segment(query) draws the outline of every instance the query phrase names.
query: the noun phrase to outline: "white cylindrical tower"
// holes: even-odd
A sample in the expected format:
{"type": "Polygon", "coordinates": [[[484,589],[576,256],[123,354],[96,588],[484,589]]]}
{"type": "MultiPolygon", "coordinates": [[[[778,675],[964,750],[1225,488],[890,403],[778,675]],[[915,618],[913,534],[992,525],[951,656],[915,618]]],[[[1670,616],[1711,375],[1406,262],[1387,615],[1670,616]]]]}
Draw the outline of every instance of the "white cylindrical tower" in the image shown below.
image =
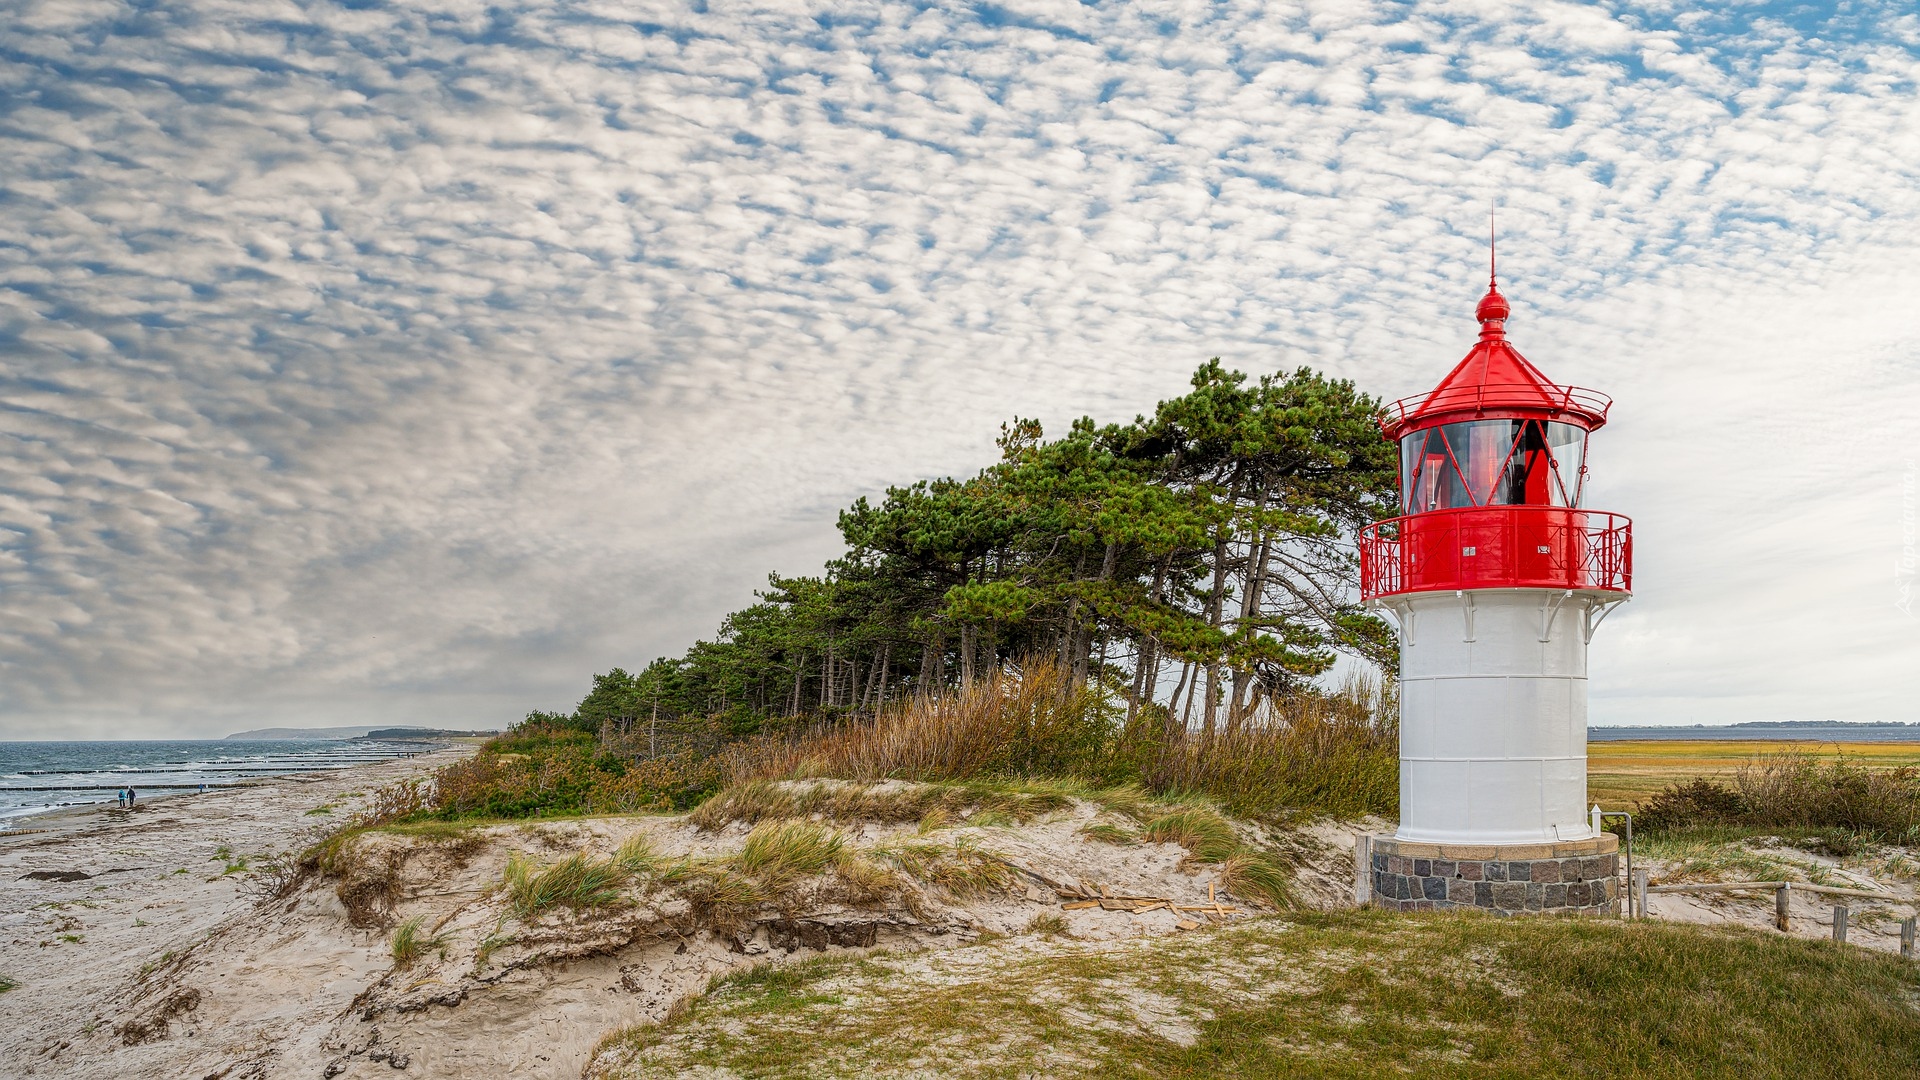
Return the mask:
{"type": "Polygon", "coordinates": [[[1492,285],[1478,307],[1481,339],[1434,391],[1389,405],[1384,431],[1401,446],[1401,516],[1369,526],[1361,535],[1362,594],[1371,606],[1394,613],[1401,632],[1401,825],[1375,846],[1375,899],[1389,906],[1475,906],[1506,910],[1597,910],[1614,896],[1598,872],[1613,852],[1611,836],[1595,836],[1586,809],[1587,646],[1602,617],[1630,594],[1630,522],[1582,505],[1587,436],[1604,423],[1610,403],[1603,394],[1553,384],[1506,341],[1507,300],[1492,285]]]}

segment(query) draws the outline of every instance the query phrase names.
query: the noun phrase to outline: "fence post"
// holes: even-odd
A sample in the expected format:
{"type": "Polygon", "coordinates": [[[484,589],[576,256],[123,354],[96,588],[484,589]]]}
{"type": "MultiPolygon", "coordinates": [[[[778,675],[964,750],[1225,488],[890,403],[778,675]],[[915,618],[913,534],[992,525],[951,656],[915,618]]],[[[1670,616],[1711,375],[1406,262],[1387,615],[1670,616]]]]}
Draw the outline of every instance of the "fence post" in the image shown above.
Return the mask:
{"type": "Polygon", "coordinates": [[[1776,923],[1776,928],[1783,932],[1790,931],[1789,905],[1790,885],[1782,881],[1775,889],[1776,923]]]}
{"type": "Polygon", "coordinates": [[[1911,958],[1913,954],[1917,921],[1916,917],[1911,916],[1901,922],[1900,941],[1900,950],[1902,958],[1911,958]]]}
{"type": "Polygon", "coordinates": [[[1354,853],[1355,863],[1354,898],[1356,905],[1365,906],[1371,901],[1371,859],[1372,836],[1364,834],[1356,836],[1354,853]]]}
{"type": "Polygon", "coordinates": [[[1844,944],[1847,939],[1849,908],[1845,905],[1836,905],[1833,910],[1832,923],[1832,939],[1835,943],[1844,944]]]}
{"type": "Polygon", "coordinates": [[[1628,906],[1628,918],[1634,918],[1637,911],[1639,918],[1646,918],[1647,894],[1649,879],[1649,871],[1640,870],[1633,873],[1631,894],[1628,906]]]}

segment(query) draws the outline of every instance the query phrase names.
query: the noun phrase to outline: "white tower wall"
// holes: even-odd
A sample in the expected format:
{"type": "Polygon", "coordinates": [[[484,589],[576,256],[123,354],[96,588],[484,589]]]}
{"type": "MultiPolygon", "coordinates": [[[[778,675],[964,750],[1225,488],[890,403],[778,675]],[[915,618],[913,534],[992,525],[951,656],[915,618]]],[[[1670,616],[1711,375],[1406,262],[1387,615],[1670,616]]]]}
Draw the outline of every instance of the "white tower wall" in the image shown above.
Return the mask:
{"type": "Polygon", "coordinates": [[[1397,615],[1401,631],[1401,823],[1396,835],[1400,840],[1440,843],[1521,843],[1592,838],[1586,806],[1587,645],[1594,624],[1621,595],[1529,589],[1492,589],[1395,595],[1379,602],[1397,615]]]}

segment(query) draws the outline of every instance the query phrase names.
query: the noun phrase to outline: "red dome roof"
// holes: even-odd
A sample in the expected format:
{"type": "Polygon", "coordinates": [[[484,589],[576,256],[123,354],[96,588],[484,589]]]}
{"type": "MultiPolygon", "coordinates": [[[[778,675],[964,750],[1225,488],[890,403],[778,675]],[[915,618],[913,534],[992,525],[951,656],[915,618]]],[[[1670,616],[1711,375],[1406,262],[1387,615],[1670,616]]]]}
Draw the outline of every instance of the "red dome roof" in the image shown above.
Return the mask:
{"type": "Polygon", "coordinates": [[[1408,431],[1476,417],[1537,417],[1574,423],[1593,431],[1604,424],[1611,401],[1606,395],[1588,389],[1556,385],[1521,355],[1505,338],[1504,324],[1511,312],[1510,304],[1493,283],[1475,310],[1482,327],[1479,341],[1434,390],[1389,404],[1381,427],[1389,439],[1397,439],[1408,431]]]}

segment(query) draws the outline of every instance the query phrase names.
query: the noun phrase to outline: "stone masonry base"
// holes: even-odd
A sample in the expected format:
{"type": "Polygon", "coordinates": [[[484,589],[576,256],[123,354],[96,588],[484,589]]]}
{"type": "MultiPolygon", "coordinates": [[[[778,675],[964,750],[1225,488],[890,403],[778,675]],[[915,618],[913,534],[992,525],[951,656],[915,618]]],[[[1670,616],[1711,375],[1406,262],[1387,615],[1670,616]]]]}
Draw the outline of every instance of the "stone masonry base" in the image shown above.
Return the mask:
{"type": "Polygon", "coordinates": [[[1474,845],[1418,843],[1377,836],[1371,839],[1371,903],[1395,911],[1436,910],[1458,908],[1485,910],[1495,914],[1557,914],[1616,915],[1618,911],[1618,838],[1608,833],[1594,839],[1531,844],[1474,845]]]}

